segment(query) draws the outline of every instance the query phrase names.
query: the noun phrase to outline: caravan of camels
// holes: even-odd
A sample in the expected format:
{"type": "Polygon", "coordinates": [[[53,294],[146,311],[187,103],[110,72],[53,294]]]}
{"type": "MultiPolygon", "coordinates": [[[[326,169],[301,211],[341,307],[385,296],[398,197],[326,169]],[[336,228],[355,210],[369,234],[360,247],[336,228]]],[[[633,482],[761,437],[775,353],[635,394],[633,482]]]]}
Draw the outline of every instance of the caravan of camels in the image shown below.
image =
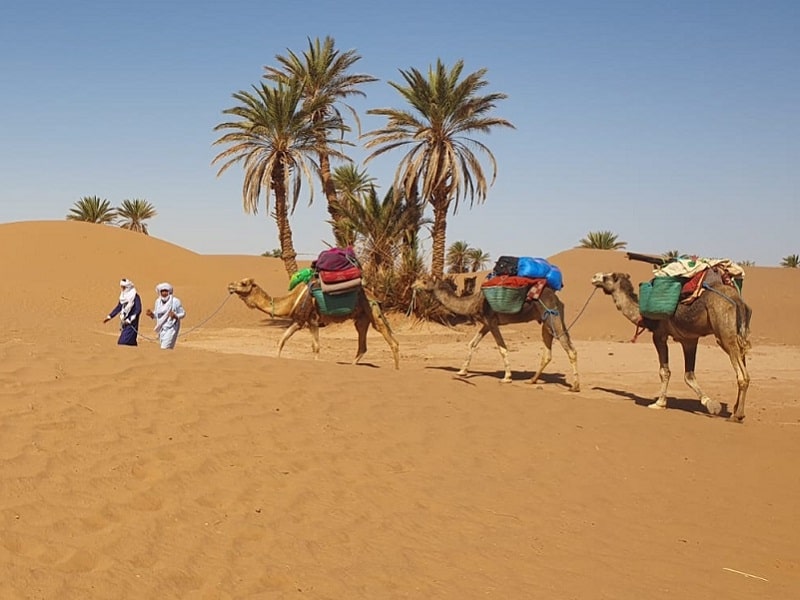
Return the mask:
{"type": "MultiPolygon", "coordinates": [[[[686,257],[667,260],[649,256],[645,261],[655,264],[652,284],[668,283],[673,291],[654,301],[668,303],[663,313],[645,312],[643,291],[641,302],[627,273],[595,273],[590,283],[611,297],[617,309],[636,326],[637,332],[650,331],[658,356],[661,385],[659,395],[650,408],[667,408],[667,391],[670,375],[668,341],[671,337],[682,346],[684,357],[684,380],[712,416],[721,414],[722,404],[702,391],[696,380],[695,368],[699,339],[711,335],[729,357],[735,372],[738,390],[730,419],[741,423],[745,415],[745,399],[750,380],[746,365],[746,355],[750,347],[749,330],[752,311],[742,299],[740,284],[745,272],[732,261],[708,260],[686,257]]],[[[503,360],[504,372],[501,382],[510,383],[512,379],[508,348],[500,330],[503,324],[540,323],[543,348],[539,366],[527,383],[536,384],[551,361],[553,340],[558,340],[568,357],[573,377],[569,391],[580,392],[577,354],[565,318],[565,307],[557,292],[563,286],[560,270],[543,259],[501,257],[478,291],[458,294],[454,282],[423,276],[412,285],[414,291],[428,293],[448,312],[477,322],[477,331],[469,343],[467,356],[457,374],[467,377],[474,352],[486,334],[491,333],[503,360]],[[519,296],[520,302],[512,306],[499,304],[487,292],[493,281],[501,283],[508,294],[519,296]],[[549,278],[550,273],[559,275],[555,283],[549,278]],[[546,269],[535,273],[530,269],[546,269]]],[[[236,295],[249,307],[275,317],[288,319],[291,323],[278,342],[278,357],[289,337],[306,326],[311,333],[313,358],[320,356],[319,328],[327,323],[353,321],[359,336],[354,364],[359,363],[367,349],[367,332],[370,326],[382,335],[390,347],[395,369],[399,369],[399,345],[378,301],[362,286],[360,270],[356,269],[357,285],[345,288],[353,297],[352,306],[337,313],[326,311],[324,297],[330,303],[340,292],[325,293],[326,270],[317,266],[325,257],[325,251],[312,265],[303,285],[294,285],[287,296],[271,297],[250,277],[228,284],[228,292],[236,295]]],[[[354,256],[341,265],[341,272],[353,270],[354,256]]],[[[628,254],[629,258],[640,259],[644,255],[628,254]]]]}

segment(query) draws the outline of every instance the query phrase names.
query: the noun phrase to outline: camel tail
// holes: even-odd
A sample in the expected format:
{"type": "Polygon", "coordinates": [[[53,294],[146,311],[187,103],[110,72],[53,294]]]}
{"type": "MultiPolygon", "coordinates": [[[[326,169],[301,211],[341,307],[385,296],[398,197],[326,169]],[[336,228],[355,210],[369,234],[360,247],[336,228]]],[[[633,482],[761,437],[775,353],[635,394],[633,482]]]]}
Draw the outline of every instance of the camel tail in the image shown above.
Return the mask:
{"type": "Polygon", "coordinates": [[[740,299],[740,301],[736,303],[737,321],[737,341],[744,355],[747,354],[751,347],[749,339],[750,329],[750,322],[752,314],[752,309],[740,299]]]}

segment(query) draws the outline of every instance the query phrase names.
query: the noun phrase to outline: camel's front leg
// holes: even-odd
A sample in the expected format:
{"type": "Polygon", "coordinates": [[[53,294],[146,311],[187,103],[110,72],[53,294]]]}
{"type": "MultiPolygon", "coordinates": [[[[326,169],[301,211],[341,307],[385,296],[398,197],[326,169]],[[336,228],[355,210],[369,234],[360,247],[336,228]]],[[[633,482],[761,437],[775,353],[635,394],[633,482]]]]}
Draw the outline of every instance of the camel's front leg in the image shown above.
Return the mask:
{"type": "Polygon", "coordinates": [[[292,335],[297,331],[302,328],[302,325],[297,322],[292,322],[289,328],[288,327],[281,337],[278,343],[277,357],[280,358],[282,350],[285,344],[292,335]]]}
{"type": "Polygon", "coordinates": [[[468,354],[461,368],[457,374],[460,376],[466,376],[468,373],[470,363],[475,349],[486,334],[490,328],[486,323],[479,324],[479,325],[475,335],[469,343],[468,346],[468,354]]]}
{"type": "Polygon", "coordinates": [[[711,414],[718,415],[721,411],[721,404],[717,401],[712,399],[702,391],[696,379],[695,372],[696,358],[698,346],[698,339],[681,341],[683,349],[684,357],[684,380],[689,387],[693,390],[701,402],[711,414]]]}
{"type": "Polygon", "coordinates": [[[659,335],[653,334],[653,341],[656,348],[659,360],[659,374],[661,381],[661,386],[658,398],[655,402],[649,405],[649,408],[658,409],[662,409],[666,408],[667,404],[666,398],[667,390],[671,374],[669,366],[669,356],[667,339],[666,335],[659,335]]]}
{"type": "Polygon", "coordinates": [[[367,334],[370,322],[368,318],[356,318],[354,321],[355,327],[357,331],[358,343],[358,347],[356,355],[352,364],[358,364],[361,359],[367,351],[367,334]]]}
{"type": "Polygon", "coordinates": [[[497,323],[490,323],[488,326],[493,336],[504,363],[504,376],[500,383],[510,383],[512,380],[512,375],[510,366],[510,362],[508,358],[508,350],[505,342],[497,323]]]}

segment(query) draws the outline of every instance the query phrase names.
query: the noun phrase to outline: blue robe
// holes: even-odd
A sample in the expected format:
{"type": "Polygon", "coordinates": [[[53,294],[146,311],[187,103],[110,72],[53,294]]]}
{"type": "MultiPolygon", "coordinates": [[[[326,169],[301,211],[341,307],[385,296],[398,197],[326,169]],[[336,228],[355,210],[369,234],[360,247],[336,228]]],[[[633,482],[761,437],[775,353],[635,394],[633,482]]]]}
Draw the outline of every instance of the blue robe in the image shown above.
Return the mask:
{"type": "MultiPolygon", "coordinates": [[[[119,345],[138,346],[137,340],[139,325],[139,321],[142,310],[140,295],[136,294],[134,300],[133,307],[127,317],[121,321],[121,329],[117,344],[119,345]]],[[[112,318],[119,314],[122,309],[122,303],[118,303],[116,307],[107,315],[112,318]]]]}

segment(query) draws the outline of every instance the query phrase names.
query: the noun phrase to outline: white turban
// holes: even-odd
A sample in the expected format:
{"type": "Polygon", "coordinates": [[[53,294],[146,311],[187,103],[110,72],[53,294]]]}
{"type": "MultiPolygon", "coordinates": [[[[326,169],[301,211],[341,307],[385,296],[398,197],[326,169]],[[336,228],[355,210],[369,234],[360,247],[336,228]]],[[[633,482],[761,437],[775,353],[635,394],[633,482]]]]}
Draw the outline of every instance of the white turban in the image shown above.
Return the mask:
{"type": "Polygon", "coordinates": [[[157,285],[155,289],[159,295],[155,301],[155,309],[156,323],[153,331],[160,332],[170,317],[169,316],[172,311],[174,305],[173,300],[173,288],[171,284],[167,282],[162,282],[157,285]],[[161,295],[161,291],[169,291],[167,296],[161,295]]]}
{"type": "Polygon", "coordinates": [[[119,297],[119,301],[122,306],[120,313],[120,319],[125,320],[134,306],[134,303],[137,292],[133,282],[124,278],[120,282],[120,286],[122,290],[119,297]]]}

